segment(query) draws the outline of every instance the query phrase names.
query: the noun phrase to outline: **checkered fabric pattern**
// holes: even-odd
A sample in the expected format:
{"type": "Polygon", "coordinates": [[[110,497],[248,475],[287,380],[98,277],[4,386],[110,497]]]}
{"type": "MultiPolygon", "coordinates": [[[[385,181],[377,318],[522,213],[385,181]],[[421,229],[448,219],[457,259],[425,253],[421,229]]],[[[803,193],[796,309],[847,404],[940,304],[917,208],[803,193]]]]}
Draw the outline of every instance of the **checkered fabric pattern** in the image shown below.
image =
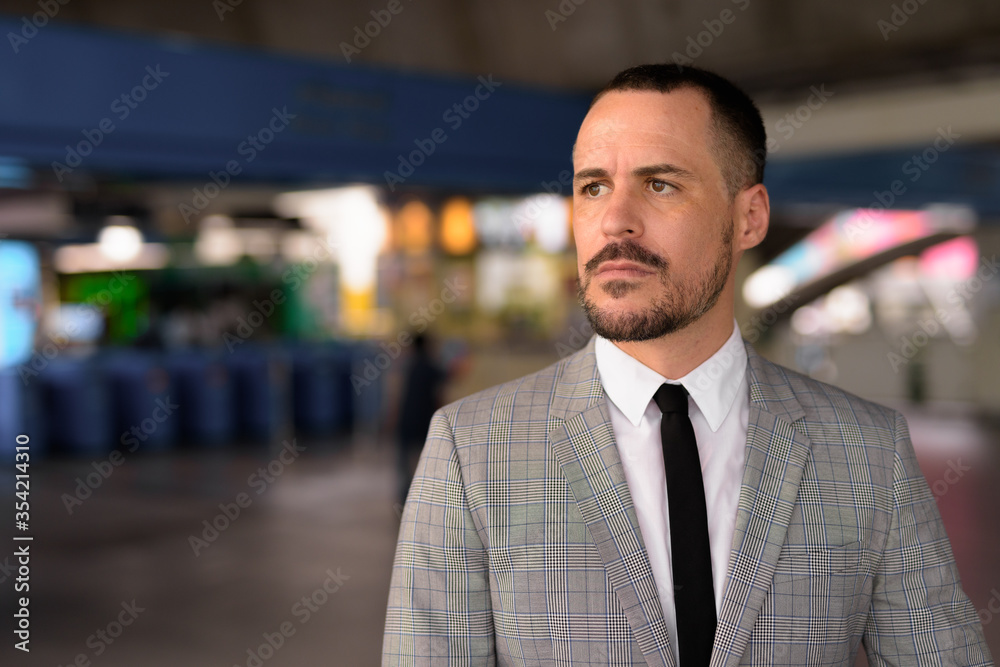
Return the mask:
{"type": "MultiPolygon", "coordinates": [[[[615,441],[591,343],[585,349],[540,372],[479,393],[441,409],[434,418],[402,518],[392,578],[383,645],[383,665],[674,665],[667,630],[615,441]]],[[[978,617],[963,591],[936,504],[918,467],[904,420],[897,413],[765,361],[747,344],[751,410],[737,522],[711,665],[851,665],[862,641],[872,665],[992,665],[978,617]]]]}

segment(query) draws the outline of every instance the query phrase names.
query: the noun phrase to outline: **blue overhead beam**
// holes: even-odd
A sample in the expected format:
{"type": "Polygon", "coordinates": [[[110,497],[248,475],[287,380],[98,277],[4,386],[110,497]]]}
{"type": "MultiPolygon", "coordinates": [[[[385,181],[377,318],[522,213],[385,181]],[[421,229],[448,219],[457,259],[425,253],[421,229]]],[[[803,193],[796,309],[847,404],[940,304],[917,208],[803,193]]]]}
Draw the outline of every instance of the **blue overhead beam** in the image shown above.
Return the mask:
{"type": "MultiPolygon", "coordinates": [[[[238,179],[298,182],[356,180],[401,185],[385,173],[395,173],[405,184],[535,191],[570,167],[570,150],[590,96],[523,88],[485,72],[480,77],[450,78],[380,70],[356,64],[337,64],[178,40],[137,36],[49,23],[26,42],[0,47],[0,155],[18,157],[67,180],[75,171],[122,172],[141,177],[205,180],[230,166],[238,179]]],[[[21,34],[21,19],[0,18],[0,35],[21,34]]]]}
{"type": "Polygon", "coordinates": [[[772,198],[779,203],[790,202],[829,203],[854,207],[873,207],[910,209],[938,203],[964,204],[971,207],[984,219],[1000,222],[1000,150],[984,145],[960,145],[955,143],[942,152],[926,145],[837,156],[814,157],[775,161],[767,166],[765,180],[772,198]]]}
{"type": "MultiPolygon", "coordinates": [[[[300,184],[358,181],[397,186],[420,186],[500,192],[554,190],[569,195],[565,172],[571,168],[570,150],[590,95],[530,89],[483,73],[481,78],[451,78],[382,70],[355,64],[324,62],[171,38],[156,38],[50,23],[22,42],[9,36],[25,34],[22,17],[0,19],[0,149],[0,168],[14,158],[66,180],[83,171],[203,183],[211,178],[300,184]]],[[[848,206],[866,206],[893,197],[892,207],[913,208],[936,202],[967,203],[985,218],[1000,219],[1000,150],[993,146],[965,144],[960,140],[935,154],[933,163],[916,163],[914,157],[924,158],[929,146],[772,161],[765,177],[775,203],[826,202],[848,206]]]]}

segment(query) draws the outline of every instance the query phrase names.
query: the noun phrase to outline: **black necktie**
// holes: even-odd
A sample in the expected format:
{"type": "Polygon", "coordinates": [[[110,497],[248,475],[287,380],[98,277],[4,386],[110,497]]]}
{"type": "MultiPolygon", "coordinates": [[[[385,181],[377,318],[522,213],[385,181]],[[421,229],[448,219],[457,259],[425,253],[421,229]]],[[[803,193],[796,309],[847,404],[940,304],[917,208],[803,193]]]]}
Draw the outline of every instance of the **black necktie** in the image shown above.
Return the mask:
{"type": "Polygon", "coordinates": [[[671,555],[678,637],[679,667],[696,667],[709,664],[716,626],[716,620],[705,495],[700,461],[694,432],[688,414],[687,393],[683,386],[664,383],[655,393],[654,400],[662,413],[661,433],[667,488],[671,543],[671,555]]]}

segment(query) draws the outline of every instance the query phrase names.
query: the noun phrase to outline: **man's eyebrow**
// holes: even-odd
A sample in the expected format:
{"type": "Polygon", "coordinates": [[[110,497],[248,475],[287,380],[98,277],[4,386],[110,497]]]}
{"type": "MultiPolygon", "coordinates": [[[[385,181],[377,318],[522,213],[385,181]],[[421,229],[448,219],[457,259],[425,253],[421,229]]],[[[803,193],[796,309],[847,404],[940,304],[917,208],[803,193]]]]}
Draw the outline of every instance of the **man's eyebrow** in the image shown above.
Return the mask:
{"type": "Polygon", "coordinates": [[[588,168],[577,172],[574,176],[575,181],[588,179],[601,178],[606,178],[608,174],[607,170],[600,168],[588,168]]]}
{"type": "MultiPolygon", "coordinates": [[[[694,173],[681,167],[667,163],[660,163],[662,164],[650,165],[636,168],[631,172],[632,176],[641,178],[670,175],[692,180],[696,179],[694,173]]],[[[577,172],[574,176],[574,181],[601,178],[607,178],[609,174],[608,171],[602,168],[588,168],[577,172]]]]}
{"type": "Polygon", "coordinates": [[[632,175],[638,177],[646,177],[662,175],[670,175],[693,180],[696,178],[695,174],[681,167],[667,163],[638,167],[632,171],[632,175]]]}

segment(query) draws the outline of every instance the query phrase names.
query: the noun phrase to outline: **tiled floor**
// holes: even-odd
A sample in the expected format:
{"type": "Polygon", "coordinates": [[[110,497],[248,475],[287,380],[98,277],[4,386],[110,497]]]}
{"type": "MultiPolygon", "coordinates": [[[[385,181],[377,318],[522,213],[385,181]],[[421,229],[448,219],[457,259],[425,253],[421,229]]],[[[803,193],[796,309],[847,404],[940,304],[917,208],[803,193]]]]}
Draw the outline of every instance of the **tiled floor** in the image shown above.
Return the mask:
{"type": "MultiPolygon", "coordinates": [[[[358,442],[349,450],[315,442],[282,470],[272,454],[179,455],[128,460],[70,514],[60,496],[74,493],[75,479],[94,471],[88,463],[56,462],[36,467],[33,489],[33,555],[31,581],[33,631],[30,661],[10,651],[7,640],[0,652],[0,665],[70,665],[81,653],[95,665],[149,667],[256,665],[247,651],[269,655],[265,634],[280,646],[266,665],[377,665],[396,527],[392,461],[358,442]],[[130,625],[108,643],[96,631],[117,632],[118,617],[133,601],[141,611],[124,614],[130,625]],[[235,519],[225,518],[220,502],[233,517],[240,501],[245,505],[235,519]],[[271,466],[270,481],[256,473],[261,466],[271,466]],[[223,530],[206,533],[205,520],[223,530]],[[284,623],[286,638],[278,639],[284,623]]],[[[10,588],[3,584],[6,608],[10,588]]]]}
{"type": "MultiPolygon", "coordinates": [[[[112,667],[377,665],[397,521],[392,451],[368,438],[344,444],[306,443],[306,452],[279,465],[278,451],[131,457],[68,513],[63,494],[73,494],[77,479],[94,472],[91,461],[49,461],[34,467],[32,487],[31,655],[11,649],[12,575],[0,551],[3,629],[0,665],[87,665],[112,667]],[[216,522],[221,531],[207,532],[203,521],[216,522]],[[228,519],[219,503],[233,516],[240,501],[239,517],[228,519]],[[270,465],[269,481],[256,471],[270,465]]],[[[1000,428],[967,418],[911,411],[911,428],[926,476],[937,494],[967,591],[981,615],[993,654],[1000,654],[1000,612],[1000,573],[1000,428]]],[[[5,483],[0,499],[7,505],[12,484],[5,483]]]]}

